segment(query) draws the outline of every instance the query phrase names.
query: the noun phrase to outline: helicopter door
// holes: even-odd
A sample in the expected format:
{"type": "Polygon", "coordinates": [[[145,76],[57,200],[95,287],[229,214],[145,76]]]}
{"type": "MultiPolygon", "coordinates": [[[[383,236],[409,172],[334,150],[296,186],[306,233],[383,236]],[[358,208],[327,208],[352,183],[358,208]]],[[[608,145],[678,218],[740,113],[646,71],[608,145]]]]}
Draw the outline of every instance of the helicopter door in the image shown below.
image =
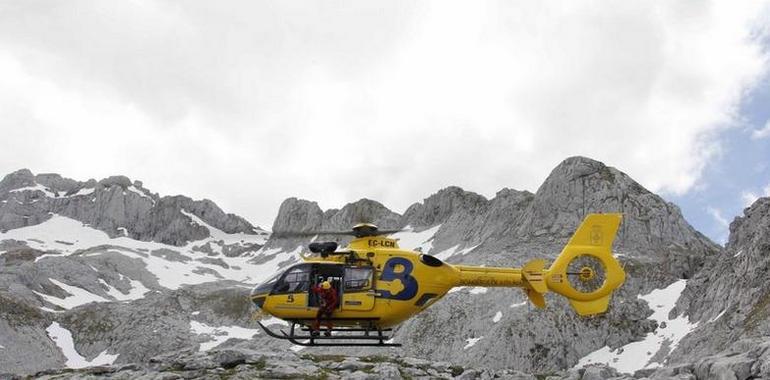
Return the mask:
{"type": "MultiPolygon", "coordinates": [[[[313,277],[312,287],[319,286],[324,281],[328,281],[337,292],[338,297],[341,297],[342,291],[342,278],[344,271],[341,264],[313,264],[312,278],[313,277]]],[[[311,290],[309,292],[309,301],[308,306],[313,307],[318,307],[320,302],[318,294],[317,294],[311,290]]],[[[336,308],[340,308],[339,304],[336,308]]]]}
{"type": "Polygon", "coordinates": [[[372,310],[374,306],[375,294],[372,286],[373,274],[373,267],[345,267],[344,276],[344,288],[342,300],[342,304],[343,310],[352,310],[365,311],[372,310]]]}

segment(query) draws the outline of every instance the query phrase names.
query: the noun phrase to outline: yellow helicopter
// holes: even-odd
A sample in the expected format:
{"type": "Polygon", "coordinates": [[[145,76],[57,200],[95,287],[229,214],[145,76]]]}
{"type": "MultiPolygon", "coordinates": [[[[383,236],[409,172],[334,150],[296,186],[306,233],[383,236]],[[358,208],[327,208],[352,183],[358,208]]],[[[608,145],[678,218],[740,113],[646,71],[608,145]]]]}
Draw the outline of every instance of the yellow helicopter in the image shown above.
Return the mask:
{"type": "Polygon", "coordinates": [[[547,269],[545,259],[534,259],[521,268],[508,268],[453,265],[427,254],[399,248],[398,240],[385,236],[399,231],[380,230],[373,224],[358,224],[349,232],[310,232],[303,235],[351,235],[355,238],[341,250],[336,242],[315,242],[308,246],[314,256],[302,255],[303,261],[276,274],[255,288],[251,294],[251,300],[260,311],[291,323],[289,332],[275,333],[259,321],[260,326],[269,336],[305,346],[400,346],[385,335],[395,326],[429,307],[455,287],[517,287],[523,289],[531,303],[540,309],[545,307],[544,294],[550,290],[567,298],[577,313],[582,316],[598,314],[607,311],[611,293],[625,281],[625,273],[610,250],[622,218],[622,214],[588,214],[560,254],[547,269]],[[320,336],[312,327],[319,309],[319,300],[312,288],[326,281],[338,295],[338,306],[324,322],[335,324],[327,336],[320,336]]]}

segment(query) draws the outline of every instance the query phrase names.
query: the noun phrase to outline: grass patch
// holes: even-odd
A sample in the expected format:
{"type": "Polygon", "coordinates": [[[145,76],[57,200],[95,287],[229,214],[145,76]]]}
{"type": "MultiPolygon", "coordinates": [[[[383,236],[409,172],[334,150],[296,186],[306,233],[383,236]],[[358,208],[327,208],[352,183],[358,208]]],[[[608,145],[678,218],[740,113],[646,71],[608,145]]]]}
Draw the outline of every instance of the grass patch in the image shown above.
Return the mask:
{"type": "Polygon", "coordinates": [[[361,357],[360,360],[364,362],[371,363],[379,363],[392,362],[392,361],[389,357],[381,355],[370,355],[372,356],[361,357]]]}
{"type": "Polygon", "coordinates": [[[412,376],[407,373],[400,368],[399,367],[399,372],[404,380],[413,380],[412,376]]]}
{"type": "Polygon", "coordinates": [[[450,371],[453,377],[456,377],[462,374],[465,370],[463,367],[459,366],[451,366],[450,369],[450,371]]]}
{"type": "Polygon", "coordinates": [[[264,357],[260,357],[257,361],[249,365],[252,367],[258,370],[262,370],[266,368],[266,360],[264,357]]]}
{"type": "Polygon", "coordinates": [[[302,360],[303,359],[312,361],[317,363],[320,362],[342,362],[348,357],[344,355],[322,354],[317,355],[311,354],[305,354],[301,355],[302,360]]]}
{"type": "Polygon", "coordinates": [[[757,328],[760,323],[765,320],[770,316],[770,291],[761,296],[756,304],[752,308],[747,315],[744,324],[745,330],[751,331],[757,328]]]}

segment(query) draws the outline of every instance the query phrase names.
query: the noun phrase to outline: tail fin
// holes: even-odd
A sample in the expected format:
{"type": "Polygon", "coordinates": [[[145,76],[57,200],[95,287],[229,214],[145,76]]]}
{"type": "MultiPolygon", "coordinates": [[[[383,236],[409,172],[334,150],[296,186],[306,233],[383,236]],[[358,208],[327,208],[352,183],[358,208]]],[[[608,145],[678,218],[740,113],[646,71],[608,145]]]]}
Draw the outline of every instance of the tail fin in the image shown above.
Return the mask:
{"type": "Polygon", "coordinates": [[[562,251],[545,274],[545,283],[548,289],[569,299],[571,304],[579,315],[590,315],[602,313],[607,310],[612,292],[620,286],[625,281],[625,273],[616,259],[612,255],[611,248],[622,218],[622,214],[589,214],[584,220],[562,251]]]}

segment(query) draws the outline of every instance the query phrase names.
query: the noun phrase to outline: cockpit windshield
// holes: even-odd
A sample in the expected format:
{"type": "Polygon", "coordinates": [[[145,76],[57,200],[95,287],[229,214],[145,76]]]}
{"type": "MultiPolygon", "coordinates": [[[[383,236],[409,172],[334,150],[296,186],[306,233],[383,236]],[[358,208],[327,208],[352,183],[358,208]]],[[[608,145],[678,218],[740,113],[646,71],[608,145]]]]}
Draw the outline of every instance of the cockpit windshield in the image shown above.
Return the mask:
{"type": "Polygon", "coordinates": [[[272,290],[275,284],[283,273],[283,271],[279,271],[266,280],[261,283],[252,291],[252,295],[268,293],[272,290]]]}
{"type": "Polygon", "coordinates": [[[311,264],[301,264],[296,266],[295,266],[286,271],[285,275],[281,278],[273,289],[273,293],[279,294],[288,293],[297,293],[308,292],[310,288],[310,280],[311,264]]]}

